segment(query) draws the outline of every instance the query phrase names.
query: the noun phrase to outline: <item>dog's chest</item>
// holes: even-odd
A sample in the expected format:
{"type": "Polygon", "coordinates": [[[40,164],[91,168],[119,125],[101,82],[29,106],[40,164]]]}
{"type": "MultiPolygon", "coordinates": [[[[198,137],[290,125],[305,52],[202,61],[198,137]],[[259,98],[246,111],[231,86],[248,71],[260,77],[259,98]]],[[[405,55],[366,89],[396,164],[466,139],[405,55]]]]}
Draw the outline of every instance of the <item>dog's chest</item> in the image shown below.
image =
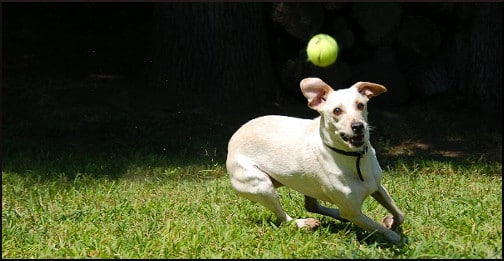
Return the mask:
{"type": "Polygon", "coordinates": [[[323,171],[324,175],[320,175],[323,182],[328,189],[327,193],[334,194],[343,193],[346,197],[350,197],[353,194],[363,195],[365,197],[378,190],[379,185],[381,181],[381,169],[377,162],[371,155],[367,155],[358,161],[356,157],[345,156],[336,158],[331,161],[326,161],[323,165],[323,171]],[[359,177],[359,170],[361,175],[359,177]]]}

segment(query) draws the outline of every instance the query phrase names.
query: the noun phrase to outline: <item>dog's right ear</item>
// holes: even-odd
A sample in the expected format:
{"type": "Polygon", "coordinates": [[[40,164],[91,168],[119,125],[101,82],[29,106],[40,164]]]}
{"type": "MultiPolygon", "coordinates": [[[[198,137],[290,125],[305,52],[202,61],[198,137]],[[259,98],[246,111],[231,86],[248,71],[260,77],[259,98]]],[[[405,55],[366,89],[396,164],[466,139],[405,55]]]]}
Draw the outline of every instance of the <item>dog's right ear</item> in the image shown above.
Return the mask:
{"type": "Polygon", "coordinates": [[[308,107],[315,110],[319,110],[324,104],[326,100],[329,93],[333,91],[331,87],[320,79],[318,78],[306,78],[300,81],[300,87],[303,94],[308,100],[308,107]]]}

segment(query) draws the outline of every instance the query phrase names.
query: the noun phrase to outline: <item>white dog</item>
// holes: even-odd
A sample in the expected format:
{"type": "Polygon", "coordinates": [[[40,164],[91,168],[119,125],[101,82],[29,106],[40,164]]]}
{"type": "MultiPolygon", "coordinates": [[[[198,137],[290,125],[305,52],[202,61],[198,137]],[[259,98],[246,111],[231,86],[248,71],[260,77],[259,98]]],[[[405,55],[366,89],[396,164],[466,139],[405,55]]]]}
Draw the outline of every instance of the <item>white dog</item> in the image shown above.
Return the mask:
{"type": "MultiPolygon", "coordinates": [[[[382,94],[388,90],[382,85],[366,82],[359,82],[348,88],[335,91],[327,84],[318,78],[305,78],[300,83],[302,93],[307,98],[309,107],[321,114],[316,119],[304,119],[273,115],[260,117],[250,121],[237,130],[229,141],[226,165],[232,186],[238,195],[263,205],[275,213],[280,223],[293,220],[282,208],[276,189],[281,186],[287,186],[305,195],[305,207],[308,211],[332,217],[344,221],[350,221],[369,232],[378,231],[389,241],[396,243],[401,240],[399,234],[393,231],[404,221],[404,216],[381,184],[382,172],[376,157],[375,151],[369,141],[369,127],[367,121],[367,103],[370,98],[382,94]],[[364,199],[370,194],[392,214],[385,217],[380,225],[361,212],[364,199]],[[340,209],[326,207],[319,204],[317,199],[334,204],[340,209]]],[[[316,228],[321,224],[318,220],[311,218],[294,220],[298,227],[316,228]]]]}

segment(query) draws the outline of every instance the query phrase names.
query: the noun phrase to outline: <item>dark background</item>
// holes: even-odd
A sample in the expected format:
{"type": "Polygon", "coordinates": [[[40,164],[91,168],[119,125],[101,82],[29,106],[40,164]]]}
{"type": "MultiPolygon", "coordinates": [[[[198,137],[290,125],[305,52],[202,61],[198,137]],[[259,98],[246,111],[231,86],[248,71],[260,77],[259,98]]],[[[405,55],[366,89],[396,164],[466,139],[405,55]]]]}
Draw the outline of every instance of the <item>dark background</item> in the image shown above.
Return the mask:
{"type": "MultiPolygon", "coordinates": [[[[282,114],[303,117],[313,117],[317,114],[309,109],[299,90],[299,81],[305,77],[319,77],[335,88],[347,87],[358,81],[371,81],[385,85],[390,92],[371,101],[370,111],[400,114],[419,104],[425,104],[443,112],[438,120],[462,120],[468,131],[501,131],[502,97],[502,3],[474,3],[460,2],[438,3],[295,3],[2,3],[2,148],[19,142],[75,144],[86,146],[101,144],[126,144],[132,148],[151,147],[156,151],[174,142],[174,154],[180,144],[189,146],[188,141],[213,142],[222,150],[233,131],[252,117],[267,114],[282,114]],[[307,62],[304,49],[310,37],[318,33],[327,33],[336,37],[341,49],[337,62],[328,68],[318,68],[307,62]]],[[[418,114],[407,114],[408,118],[423,117],[418,114]]]]}

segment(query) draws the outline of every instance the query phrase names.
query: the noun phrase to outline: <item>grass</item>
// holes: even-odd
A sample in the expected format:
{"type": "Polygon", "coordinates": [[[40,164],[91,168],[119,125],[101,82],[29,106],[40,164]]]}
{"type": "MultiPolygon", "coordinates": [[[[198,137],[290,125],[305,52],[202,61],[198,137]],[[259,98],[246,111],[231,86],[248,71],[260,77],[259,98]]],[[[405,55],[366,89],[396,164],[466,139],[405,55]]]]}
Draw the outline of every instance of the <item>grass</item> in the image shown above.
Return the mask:
{"type": "MultiPolygon", "coordinates": [[[[90,155],[88,150],[62,149],[50,150],[44,145],[22,150],[11,149],[22,145],[9,144],[4,151],[4,168],[2,172],[2,258],[502,258],[502,179],[500,162],[490,162],[482,158],[464,158],[457,163],[398,157],[395,163],[384,166],[384,184],[407,215],[402,230],[405,243],[401,246],[392,246],[353,225],[304,211],[302,195],[286,188],[278,190],[287,212],[296,217],[316,217],[322,221],[322,227],[315,231],[298,230],[292,224],[277,226],[274,216],[261,206],[237,197],[231,188],[222,161],[222,153],[208,153],[209,149],[200,148],[199,153],[175,157],[160,153],[155,154],[125,149],[103,148],[90,155]]],[[[387,212],[374,201],[370,199],[365,202],[364,211],[375,219],[380,219],[387,212]]]]}

